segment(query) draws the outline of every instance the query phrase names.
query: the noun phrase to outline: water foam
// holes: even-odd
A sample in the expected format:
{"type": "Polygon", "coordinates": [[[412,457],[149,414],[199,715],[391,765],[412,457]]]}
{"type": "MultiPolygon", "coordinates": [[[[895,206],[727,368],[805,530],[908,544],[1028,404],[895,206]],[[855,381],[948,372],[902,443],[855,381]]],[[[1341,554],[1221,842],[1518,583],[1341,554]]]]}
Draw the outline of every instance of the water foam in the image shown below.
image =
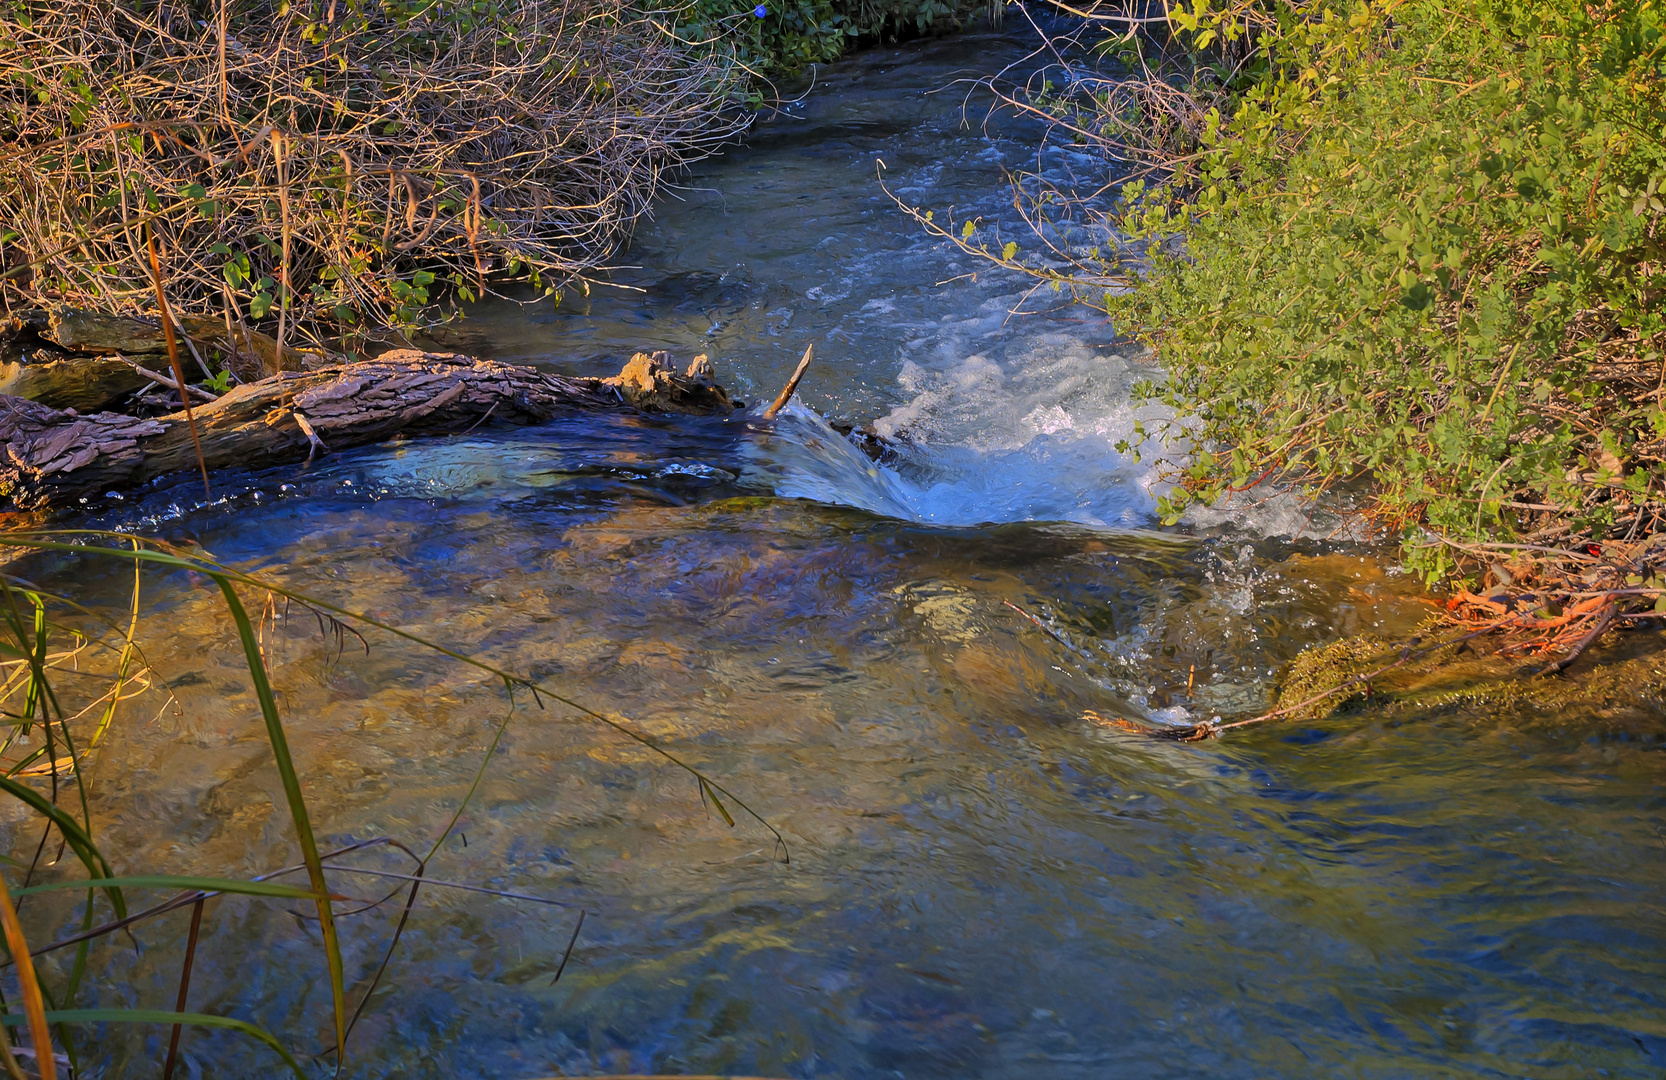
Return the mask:
{"type": "Polygon", "coordinates": [[[1113,528],[1150,525],[1155,507],[1153,469],[1116,450],[1117,441],[1132,438],[1136,420],[1153,418],[1156,410],[1134,408],[1129,394],[1134,381],[1152,373],[1138,361],[1053,329],[1021,337],[1021,350],[1000,360],[986,353],[954,354],[965,325],[916,351],[925,362],[905,360],[897,379],[904,399],[871,426],[893,452],[878,465],[809,410],[794,404],[754,446],[752,477],[782,495],[853,506],[892,517],[951,526],[1022,521],[1058,521],[1113,528]]]}
{"type": "Polygon", "coordinates": [[[1118,441],[1133,440],[1136,421],[1155,418],[1157,410],[1131,405],[1131,384],[1153,372],[1124,354],[1091,345],[1066,331],[1051,329],[1029,335],[993,356],[983,351],[928,368],[910,360],[897,379],[908,398],[874,423],[874,432],[902,448],[894,468],[914,513],[920,520],[956,525],[1013,521],[1064,521],[1107,527],[1135,527],[1150,523],[1155,507],[1153,469],[1116,450],[1118,441]]]}

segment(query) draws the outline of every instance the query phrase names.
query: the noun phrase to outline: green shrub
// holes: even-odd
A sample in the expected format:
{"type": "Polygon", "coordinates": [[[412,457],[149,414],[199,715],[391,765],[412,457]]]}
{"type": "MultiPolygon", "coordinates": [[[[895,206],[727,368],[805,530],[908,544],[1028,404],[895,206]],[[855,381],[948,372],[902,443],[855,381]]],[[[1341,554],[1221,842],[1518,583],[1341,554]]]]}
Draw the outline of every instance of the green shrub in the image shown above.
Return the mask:
{"type": "Polygon", "coordinates": [[[1195,162],[1176,176],[1190,196],[1132,185],[1123,222],[1134,239],[1182,233],[1185,255],[1156,254],[1145,286],[1107,300],[1110,311],[1149,329],[1172,377],[1154,392],[1192,422],[1206,445],[1163,510],[1171,516],[1273,470],[1297,470],[1317,485],[1369,473],[1382,517],[1404,530],[1411,560],[1433,577],[1452,565],[1447,548],[1426,543],[1419,526],[1461,541],[1509,540],[1549,515],[1582,537],[1647,527],[1663,502],[1661,369],[1662,199],[1666,197],[1666,51],[1660,7],[1652,3],[1591,6],[1572,0],[1496,0],[1460,5],[1414,0],[1383,4],[1321,3],[1263,35],[1264,74],[1234,96],[1229,116],[1212,115],[1195,162]]]}
{"type": "Polygon", "coordinates": [[[1170,48],[1189,50],[1184,66],[1130,94],[1126,86],[1049,107],[1120,154],[1132,148],[1162,167],[1163,182],[1129,182],[1109,218],[1119,254],[1083,260],[1065,274],[1044,270],[1154,345],[1168,378],[1143,390],[1169,407],[1189,454],[1160,510],[1167,518],[1269,478],[1317,489],[1354,478],[1371,480],[1373,514],[1403,537],[1408,560],[1433,581],[1453,568],[1453,550],[1436,536],[1469,546],[1529,539],[1557,546],[1652,532],[1666,507],[1663,276],[1666,211],[1666,17],[1658,0],[1588,3],[1578,0],[1312,0],[1304,4],[1247,3],[1221,12],[1201,0],[1172,8],[1170,48]]]}

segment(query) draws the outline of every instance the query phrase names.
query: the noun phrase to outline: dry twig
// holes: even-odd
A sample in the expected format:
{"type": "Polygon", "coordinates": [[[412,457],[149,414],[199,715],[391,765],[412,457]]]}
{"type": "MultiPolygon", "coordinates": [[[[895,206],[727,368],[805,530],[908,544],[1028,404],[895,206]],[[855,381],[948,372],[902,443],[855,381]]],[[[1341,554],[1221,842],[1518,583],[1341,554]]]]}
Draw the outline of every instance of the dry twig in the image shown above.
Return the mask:
{"type": "Polygon", "coordinates": [[[0,303],[14,308],[72,306],[119,314],[150,308],[149,279],[136,237],[141,225],[154,228],[170,250],[163,287],[179,316],[222,316],[229,284],[254,318],[282,315],[287,330],[321,342],[328,330],[409,324],[431,305],[441,283],[476,291],[495,281],[526,278],[550,289],[605,264],[673,170],[714,151],[746,125],[746,114],[731,106],[744,73],[720,41],[695,51],[675,39],[666,21],[638,14],[621,0],[526,0],[500,16],[475,18],[465,5],[432,5],[413,15],[371,5],[334,20],[318,5],[226,0],[201,18],[188,6],[44,5],[27,20],[0,12],[0,223],[0,303]]]}

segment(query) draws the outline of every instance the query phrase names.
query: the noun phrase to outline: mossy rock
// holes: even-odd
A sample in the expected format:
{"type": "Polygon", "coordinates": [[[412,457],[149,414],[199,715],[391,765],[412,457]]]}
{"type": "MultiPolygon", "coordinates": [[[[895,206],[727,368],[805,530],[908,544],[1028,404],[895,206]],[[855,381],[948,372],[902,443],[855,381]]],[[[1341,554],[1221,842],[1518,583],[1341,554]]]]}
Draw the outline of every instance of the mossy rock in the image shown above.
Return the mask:
{"type": "MultiPolygon", "coordinates": [[[[1393,646],[1374,635],[1364,634],[1320,646],[1312,646],[1302,651],[1282,674],[1274,709],[1284,709],[1317,697],[1349,681],[1392,662],[1393,646]]],[[[1325,718],[1349,703],[1366,699],[1375,690],[1369,682],[1362,681],[1354,686],[1315,701],[1288,715],[1289,720],[1317,720],[1325,718]]]]}
{"type": "MultiPolygon", "coordinates": [[[[1553,657],[1489,654],[1456,644],[1408,661],[1405,665],[1325,698],[1288,716],[1293,720],[1319,720],[1369,696],[1393,713],[1423,713],[1458,708],[1507,710],[1513,715],[1548,715],[1636,707],[1666,710],[1666,630],[1650,629],[1612,631],[1564,674],[1543,674],[1553,657]]],[[[1276,708],[1293,706],[1354,678],[1393,663],[1399,646],[1367,634],[1304,650],[1287,668],[1280,682],[1276,708]]],[[[1484,641],[1472,643],[1487,651],[1494,644],[1484,641]]]]}

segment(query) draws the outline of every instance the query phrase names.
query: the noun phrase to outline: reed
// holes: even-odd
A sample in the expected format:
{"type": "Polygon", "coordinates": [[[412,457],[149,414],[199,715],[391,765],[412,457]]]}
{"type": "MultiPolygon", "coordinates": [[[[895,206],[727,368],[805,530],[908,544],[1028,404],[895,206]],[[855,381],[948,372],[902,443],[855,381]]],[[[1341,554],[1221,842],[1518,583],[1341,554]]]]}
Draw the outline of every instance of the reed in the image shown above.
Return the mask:
{"type": "MultiPolygon", "coordinates": [[[[547,899],[430,877],[430,863],[473,800],[521,700],[561,705],[651,750],[692,777],[699,799],[709,800],[732,828],[738,810],[769,831],[785,859],[782,835],[728,789],[619,717],[608,716],[547,686],[370,617],[165,544],[113,533],[65,530],[0,533],[0,552],[54,552],[72,558],[124,561],[135,569],[131,608],[124,620],[109,620],[66,597],[46,592],[7,572],[0,572],[0,710],[8,728],[0,734],[0,796],[23,804],[41,829],[31,860],[14,862],[15,889],[0,875],[0,913],[9,959],[21,978],[24,1011],[0,1011],[0,1024],[28,1029],[39,1075],[51,1076],[54,1042],[72,1071],[78,1067],[76,1028],[83,1024],[138,1023],[173,1027],[165,1070],[172,1071],[182,1026],[232,1029],[271,1048],[293,1074],[308,1076],[284,1042],[256,1023],[187,1010],[192,967],[202,923],[202,903],[218,894],[313,904],[317,913],[319,961],[331,990],[333,1050],[338,1076],[346,1066],[348,1039],[386,971],[424,884],[549,903],[547,899]],[[144,570],[187,573],[218,591],[238,639],[280,782],[301,862],[252,879],[169,874],[147,866],[120,873],[99,846],[86,792],[89,760],[112,734],[120,706],[159,683],[136,639],[144,570]],[[456,660],[504,684],[512,703],[491,740],[467,793],[424,855],[392,837],[374,837],[331,851],[321,851],[262,650],[262,625],[281,605],[298,604],[317,618],[321,632],[343,649],[351,639],[370,649],[366,631],[381,631],[456,660]],[[76,998],[104,938],[191,906],[192,926],[173,1009],[76,1008],[76,998]],[[357,914],[406,894],[384,956],[374,975],[359,989],[347,985],[335,923],[344,894],[331,886],[332,872],[406,881],[379,901],[340,914],[357,914]],[[51,907],[54,926],[80,915],[81,931],[44,944],[27,939],[13,903],[38,896],[51,907]],[[399,874],[340,864],[342,856],[387,845],[412,858],[414,872],[399,874]],[[84,878],[33,883],[54,838],[82,864],[84,878]],[[74,947],[69,975],[49,986],[33,958],[74,947]],[[164,889],[168,898],[135,911],[129,893],[164,889]],[[61,694],[58,684],[71,674],[97,691],[61,694]],[[305,886],[275,879],[304,872],[305,886]],[[246,606],[245,596],[264,601],[256,610],[246,606]]],[[[18,1063],[0,1054],[0,1066],[11,1070],[18,1063]]]]}

